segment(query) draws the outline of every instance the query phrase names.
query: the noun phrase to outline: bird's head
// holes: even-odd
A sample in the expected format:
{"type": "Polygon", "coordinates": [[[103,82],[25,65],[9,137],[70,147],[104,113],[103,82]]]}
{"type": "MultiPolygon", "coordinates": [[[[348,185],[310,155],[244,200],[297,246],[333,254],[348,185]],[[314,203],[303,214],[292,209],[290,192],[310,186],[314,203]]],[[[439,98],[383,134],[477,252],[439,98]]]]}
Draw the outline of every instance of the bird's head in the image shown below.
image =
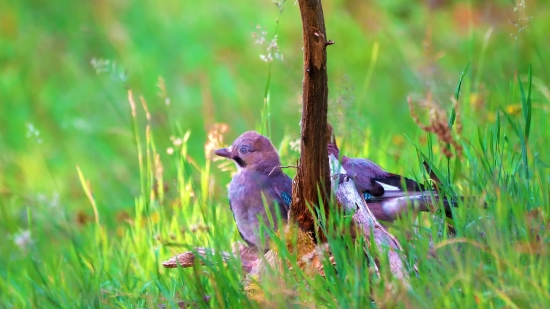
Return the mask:
{"type": "Polygon", "coordinates": [[[254,131],[249,131],[244,133],[236,139],[230,147],[216,150],[215,154],[219,156],[231,159],[235,162],[239,170],[247,169],[256,170],[265,170],[269,172],[274,167],[280,165],[280,159],[271,141],[266,137],[254,131]]]}

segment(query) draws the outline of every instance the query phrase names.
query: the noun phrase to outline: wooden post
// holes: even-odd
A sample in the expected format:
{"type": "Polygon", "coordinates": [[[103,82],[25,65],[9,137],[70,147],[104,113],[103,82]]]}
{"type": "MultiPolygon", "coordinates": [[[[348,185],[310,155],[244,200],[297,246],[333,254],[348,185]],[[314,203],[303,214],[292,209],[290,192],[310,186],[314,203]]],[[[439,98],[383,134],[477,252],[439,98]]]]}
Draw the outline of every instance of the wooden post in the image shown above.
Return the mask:
{"type": "Polygon", "coordinates": [[[316,219],[311,214],[308,205],[318,208],[322,204],[324,209],[320,210],[328,215],[328,205],[330,190],[330,182],[326,135],[328,103],[327,64],[326,46],[334,43],[326,39],[326,33],[321,0],[298,0],[301,14],[303,29],[304,72],[303,85],[303,103],[301,125],[301,153],[296,176],[293,185],[293,199],[290,214],[290,220],[306,232],[314,232],[316,219]]]}

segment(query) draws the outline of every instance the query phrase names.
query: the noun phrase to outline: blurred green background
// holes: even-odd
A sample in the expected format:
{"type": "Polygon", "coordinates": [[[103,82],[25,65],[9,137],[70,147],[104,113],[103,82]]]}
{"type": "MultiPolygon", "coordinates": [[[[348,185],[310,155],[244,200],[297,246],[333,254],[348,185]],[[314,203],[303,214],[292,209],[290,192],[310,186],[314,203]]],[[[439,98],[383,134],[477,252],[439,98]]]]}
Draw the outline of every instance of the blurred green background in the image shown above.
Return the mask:
{"type": "MultiPolygon", "coordinates": [[[[270,90],[272,139],[278,146],[284,137],[294,141],[299,135],[302,64],[300,15],[297,5],[286,1],[283,13],[268,0],[216,2],[200,1],[103,1],[83,2],[72,8],[67,1],[5,1],[0,4],[0,150],[0,194],[18,199],[21,205],[41,208],[41,197],[59,196],[59,205],[68,210],[87,209],[74,166],[79,165],[90,180],[102,211],[129,208],[139,191],[138,164],[126,88],[132,89],[137,103],[140,122],[146,121],[137,96],[144,96],[151,113],[151,129],[161,150],[170,146],[170,136],[180,136],[190,129],[189,154],[199,165],[203,164],[207,130],[215,123],[227,123],[230,129],[225,140],[229,142],[244,131],[259,128],[269,67],[260,57],[276,33],[279,53],[283,55],[283,61],[275,59],[271,64],[270,90]],[[159,78],[163,78],[170,104],[165,104],[158,86],[159,78]],[[30,124],[39,132],[40,142],[28,137],[30,124]],[[268,41],[262,45],[254,43],[261,35],[268,41]]],[[[508,0],[498,1],[367,1],[340,0],[323,2],[329,39],[337,43],[328,49],[331,121],[336,121],[338,135],[368,134],[368,155],[388,168],[407,170],[408,159],[400,163],[402,155],[409,158],[415,155],[402,133],[416,141],[421,132],[411,120],[405,98],[410,92],[425,96],[429,90],[446,111],[461,71],[471,62],[463,87],[462,111],[467,133],[493,119],[496,107],[517,104],[510,96],[510,84],[515,73],[526,74],[530,62],[534,68],[536,105],[545,104],[544,114],[548,112],[547,32],[550,22],[546,19],[550,6],[544,1],[528,1],[523,8],[508,0]]],[[[162,152],[166,175],[174,177],[169,154],[162,152]]],[[[220,173],[215,187],[221,193],[230,176],[220,173]]],[[[294,152],[285,162],[292,163],[298,155],[294,152]]],[[[352,145],[350,152],[362,149],[364,145],[352,145]]]]}
{"type": "MultiPolygon", "coordinates": [[[[69,235],[79,250],[94,251],[105,235],[127,236],[120,243],[133,243],[142,248],[142,262],[135,272],[145,281],[143,291],[150,284],[147,270],[159,266],[154,252],[159,244],[133,233],[139,229],[139,218],[129,235],[119,228],[156,186],[151,175],[140,178],[136,129],[145,155],[146,125],[161,157],[169,204],[175,207],[194,205],[219,207],[223,226],[234,231],[226,201],[226,185],[230,179],[231,164],[212,161],[212,148],[228,144],[245,130],[264,130],[262,116],[270,113],[270,136],[282,155],[282,164],[294,164],[299,156],[295,146],[300,130],[302,63],[300,11],[294,2],[248,1],[121,1],[107,0],[76,2],[72,1],[0,1],[0,219],[0,232],[7,236],[0,243],[0,253],[10,266],[0,270],[0,286],[18,290],[22,305],[29,291],[14,283],[13,278],[37,276],[19,265],[26,252],[14,254],[14,243],[21,249],[28,228],[38,249],[34,253],[44,259],[52,243],[65,248],[66,258],[72,249],[63,235],[69,235]],[[77,222],[82,231],[94,214],[76,171],[79,165],[96,202],[102,225],[98,233],[86,232],[71,234],[71,223],[77,222]],[[188,133],[186,158],[178,170],[180,140],[188,133]],[[131,90],[136,103],[137,125],[133,121],[127,91],[131,90]],[[178,187],[177,171],[184,171],[189,187],[178,187]],[[223,129],[227,125],[222,142],[216,133],[223,129]],[[140,99],[147,103],[149,120],[140,99]]],[[[548,132],[550,104],[549,42],[550,5],[549,1],[355,0],[323,1],[328,38],[337,43],[328,47],[329,115],[346,155],[369,157],[391,171],[414,175],[420,171],[414,144],[426,150],[428,136],[412,121],[406,96],[412,94],[419,117],[427,122],[429,111],[421,102],[429,96],[440,110],[449,112],[461,72],[468,66],[461,88],[459,111],[463,125],[462,142],[481,152],[477,145],[502,109],[512,120],[523,124],[518,78],[525,82],[530,64],[533,72],[532,93],[533,114],[529,158],[536,170],[532,185],[541,189],[532,197],[529,182],[521,193],[530,204],[521,204],[521,210],[530,210],[548,196],[548,132]]],[[[478,179],[472,181],[466,172],[454,185],[461,191],[500,196],[500,189],[478,179]]],[[[151,217],[150,233],[176,233],[179,219],[151,217]]],[[[127,247],[100,276],[98,286],[127,263],[123,254],[138,250],[127,247]]],[[[520,145],[509,126],[503,126],[504,136],[512,136],[506,152],[512,162],[519,162],[520,145]]],[[[44,273],[59,274],[57,257],[51,252],[44,273]]],[[[504,167],[506,175],[518,176],[519,164],[504,167]]],[[[446,162],[438,150],[434,156],[442,168],[446,162]]],[[[75,297],[68,282],[67,298],[75,297]]],[[[462,162],[467,169],[478,163],[462,162]]],[[[134,281],[132,272],[123,280],[134,281]]],[[[135,287],[124,291],[133,296],[135,287]]],[[[80,292],[89,288],[82,283],[80,292]]]]}

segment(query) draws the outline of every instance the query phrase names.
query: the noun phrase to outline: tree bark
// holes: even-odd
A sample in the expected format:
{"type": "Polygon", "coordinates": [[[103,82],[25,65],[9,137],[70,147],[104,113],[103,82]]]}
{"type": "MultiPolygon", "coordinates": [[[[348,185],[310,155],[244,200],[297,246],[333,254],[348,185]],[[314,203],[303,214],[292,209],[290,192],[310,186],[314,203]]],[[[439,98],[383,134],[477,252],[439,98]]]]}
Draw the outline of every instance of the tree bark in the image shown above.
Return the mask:
{"type": "Polygon", "coordinates": [[[326,136],[328,103],[327,102],[328,92],[326,62],[327,63],[326,46],[334,43],[327,40],[322,6],[320,0],[298,0],[301,14],[303,29],[304,71],[303,88],[303,101],[301,125],[301,153],[296,176],[293,183],[293,199],[290,214],[290,221],[296,224],[303,230],[309,232],[315,232],[315,218],[311,213],[307,205],[317,208],[318,213],[323,212],[328,216],[328,204],[330,192],[330,183],[326,136]]]}

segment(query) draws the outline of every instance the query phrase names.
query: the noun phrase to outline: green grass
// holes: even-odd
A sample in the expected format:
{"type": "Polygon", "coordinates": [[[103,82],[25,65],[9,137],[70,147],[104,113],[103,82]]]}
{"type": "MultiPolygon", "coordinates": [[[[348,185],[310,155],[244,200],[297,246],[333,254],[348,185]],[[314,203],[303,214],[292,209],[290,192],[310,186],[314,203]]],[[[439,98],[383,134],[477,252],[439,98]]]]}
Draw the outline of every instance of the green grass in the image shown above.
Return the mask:
{"type": "MultiPolygon", "coordinates": [[[[299,136],[302,63],[300,13],[293,2],[285,2],[283,12],[269,1],[195,2],[188,1],[106,2],[79,3],[78,8],[70,8],[65,1],[36,2],[14,1],[0,4],[0,233],[0,308],[94,307],[153,308],[160,304],[175,306],[178,301],[195,301],[198,307],[260,307],[245,297],[236,260],[223,267],[216,255],[203,268],[163,270],[161,262],[196,245],[231,251],[231,244],[239,239],[225,195],[232,165],[212,160],[208,132],[215,123],[227,123],[229,131],[223,134],[225,145],[247,129],[268,132],[281,154],[283,164],[294,165],[299,155],[291,145],[299,136]],[[278,49],[285,59],[267,63],[259,59],[268,46],[253,44],[261,33],[256,24],[266,30],[267,43],[277,34],[278,49]],[[127,90],[132,90],[136,114],[133,118],[127,90]],[[201,301],[205,294],[211,296],[210,306],[201,301]]],[[[547,308],[550,303],[550,263],[549,252],[550,157],[547,151],[550,138],[550,77],[547,58],[550,5],[537,1],[515,11],[512,1],[445,1],[443,6],[431,10],[420,1],[350,1],[323,1],[328,37],[337,43],[328,48],[329,118],[334,125],[343,151],[350,156],[369,157],[391,171],[422,179],[421,159],[425,156],[442,179],[450,179],[450,189],[458,194],[480,196],[489,202],[486,210],[471,204],[455,209],[456,237],[449,237],[441,226],[440,214],[400,220],[391,230],[404,246],[406,261],[418,265],[418,277],[411,272],[411,291],[399,289],[382,261],[381,278],[371,277],[362,248],[344,236],[328,234],[337,265],[322,278],[285,268],[262,283],[269,303],[273,307],[307,306],[352,308],[406,306],[430,308],[547,308]],[[455,136],[460,116],[462,157],[446,160],[434,135],[425,134],[411,119],[405,97],[412,92],[417,103],[429,93],[449,120],[453,108],[450,96],[459,97],[453,128],[455,136]],[[427,259],[432,239],[439,259],[427,259]]],[[[426,122],[428,111],[417,106],[419,117],[426,122]]],[[[293,260],[280,243],[279,253],[287,260],[293,260]]],[[[338,225],[349,218],[334,215],[338,225]]]]}

